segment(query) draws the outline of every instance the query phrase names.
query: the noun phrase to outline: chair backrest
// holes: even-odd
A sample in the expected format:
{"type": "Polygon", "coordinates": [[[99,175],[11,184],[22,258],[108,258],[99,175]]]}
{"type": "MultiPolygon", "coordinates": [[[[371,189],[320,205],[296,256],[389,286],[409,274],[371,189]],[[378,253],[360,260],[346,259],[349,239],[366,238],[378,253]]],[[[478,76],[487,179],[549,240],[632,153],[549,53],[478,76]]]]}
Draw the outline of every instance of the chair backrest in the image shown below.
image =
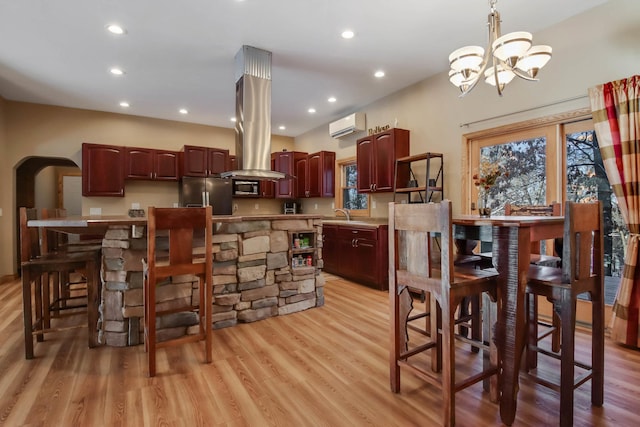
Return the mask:
{"type": "Polygon", "coordinates": [[[21,262],[25,262],[38,257],[41,255],[40,245],[39,228],[35,227],[28,227],[27,223],[30,220],[38,219],[38,212],[36,208],[19,207],[20,233],[20,246],[21,250],[20,257],[21,262]]]}
{"type": "Polygon", "coordinates": [[[603,281],[604,258],[603,247],[603,224],[602,205],[600,201],[591,203],[584,203],[566,202],[565,209],[565,215],[562,264],[563,274],[563,283],[577,284],[582,281],[598,280],[603,281]]]}
{"type": "Polygon", "coordinates": [[[508,216],[561,216],[561,204],[554,202],[548,205],[515,205],[508,203],[505,204],[505,215],[508,216]]]}
{"type": "MultiPolygon", "coordinates": [[[[390,275],[402,271],[415,280],[433,277],[434,261],[438,263],[439,280],[448,285],[453,277],[453,259],[452,220],[451,203],[448,199],[438,203],[417,203],[413,204],[389,203],[389,231],[390,275]],[[439,245],[440,250],[437,254],[432,249],[435,244],[439,245]],[[434,242],[435,236],[439,237],[439,242],[434,242]]],[[[414,285],[411,283],[403,283],[410,286],[414,285]]]]}
{"type": "Polygon", "coordinates": [[[153,274],[155,280],[175,275],[186,274],[204,274],[209,278],[212,273],[212,236],[213,232],[212,219],[212,206],[201,208],[162,208],[148,207],[148,253],[147,262],[150,278],[153,274]],[[163,244],[165,236],[168,240],[168,248],[163,244]],[[204,246],[204,253],[195,249],[204,246]],[[202,258],[204,255],[204,260],[195,258],[202,258]]]}

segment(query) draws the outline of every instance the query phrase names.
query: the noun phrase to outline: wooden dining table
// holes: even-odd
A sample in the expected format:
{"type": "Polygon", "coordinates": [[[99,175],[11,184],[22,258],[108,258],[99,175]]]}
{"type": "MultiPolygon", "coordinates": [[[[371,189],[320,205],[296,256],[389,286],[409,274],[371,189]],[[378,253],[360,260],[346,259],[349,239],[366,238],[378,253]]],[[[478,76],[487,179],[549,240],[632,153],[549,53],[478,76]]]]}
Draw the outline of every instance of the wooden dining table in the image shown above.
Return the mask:
{"type": "Polygon", "coordinates": [[[492,241],[492,263],[499,273],[497,299],[497,315],[495,329],[495,342],[497,349],[500,372],[498,383],[501,421],[507,425],[512,425],[516,415],[519,372],[520,364],[526,340],[526,327],[525,298],[528,268],[530,260],[531,242],[559,237],[563,236],[564,216],[501,216],[481,217],[477,215],[453,215],[454,238],[458,239],[492,241]]]}

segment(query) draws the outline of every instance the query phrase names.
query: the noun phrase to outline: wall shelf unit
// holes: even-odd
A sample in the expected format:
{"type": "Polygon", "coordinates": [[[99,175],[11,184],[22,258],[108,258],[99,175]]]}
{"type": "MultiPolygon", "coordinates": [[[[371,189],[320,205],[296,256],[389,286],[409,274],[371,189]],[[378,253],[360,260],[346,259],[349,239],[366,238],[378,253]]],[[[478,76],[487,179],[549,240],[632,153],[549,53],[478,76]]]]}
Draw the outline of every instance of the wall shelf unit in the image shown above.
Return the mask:
{"type": "Polygon", "coordinates": [[[395,171],[394,202],[398,202],[400,197],[406,194],[406,203],[420,203],[439,202],[444,198],[443,191],[444,170],[443,165],[443,154],[427,152],[420,154],[398,158],[395,163],[395,171]],[[398,186],[398,176],[409,176],[409,180],[402,187],[398,186]],[[415,172],[422,168],[424,168],[424,175],[419,174],[420,180],[415,172]]]}

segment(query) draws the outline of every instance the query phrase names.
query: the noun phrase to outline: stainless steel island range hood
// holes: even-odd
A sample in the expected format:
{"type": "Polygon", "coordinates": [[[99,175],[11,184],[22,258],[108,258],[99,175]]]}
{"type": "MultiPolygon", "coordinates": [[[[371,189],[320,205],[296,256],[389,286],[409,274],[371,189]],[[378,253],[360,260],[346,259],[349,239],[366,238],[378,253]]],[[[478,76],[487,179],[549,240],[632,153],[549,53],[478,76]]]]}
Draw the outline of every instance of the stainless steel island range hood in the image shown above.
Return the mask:
{"type": "Polygon", "coordinates": [[[235,59],[236,75],[236,154],[239,170],[222,173],[221,176],[237,179],[264,180],[277,180],[288,177],[285,173],[271,171],[271,60],[272,56],[271,52],[245,45],[236,55],[235,59]]]}

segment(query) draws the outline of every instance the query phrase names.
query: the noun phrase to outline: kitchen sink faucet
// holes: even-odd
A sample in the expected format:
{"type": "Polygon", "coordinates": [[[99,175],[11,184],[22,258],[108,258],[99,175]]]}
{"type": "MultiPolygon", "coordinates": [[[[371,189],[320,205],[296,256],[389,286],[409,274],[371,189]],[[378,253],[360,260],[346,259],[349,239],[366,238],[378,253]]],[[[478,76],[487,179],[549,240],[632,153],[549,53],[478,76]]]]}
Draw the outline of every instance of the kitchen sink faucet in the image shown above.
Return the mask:
{"type": "Polygon", "coordinates": [[[333,212],[340,212],[344,214],[346,217],[348,222],[349,220],[350,222],[350,214],[348,209],[342,209],[338,208],[333,210],[335,211],[333,212]]]}

